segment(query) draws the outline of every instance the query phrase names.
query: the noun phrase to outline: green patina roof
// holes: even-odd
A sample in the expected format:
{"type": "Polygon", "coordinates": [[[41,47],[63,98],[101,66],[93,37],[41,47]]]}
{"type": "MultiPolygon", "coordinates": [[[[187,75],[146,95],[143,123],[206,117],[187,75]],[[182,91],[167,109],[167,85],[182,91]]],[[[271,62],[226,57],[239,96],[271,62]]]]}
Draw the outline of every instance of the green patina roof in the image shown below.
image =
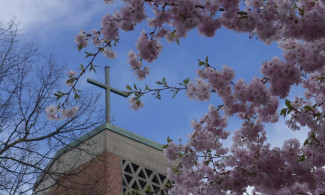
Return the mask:
{"type": "MultiPolygon", "coordinates": [[[[116,133],[143,144],[149,146],[158,150],[163,151],[162,146],[163,148],[163,145],[156,142],[143,137],[124,129],[116,126],[109,123],[104,123],[91,131],[82,136],[78,139],[72,142],[66,146],[57,151],[53,157],[53,158],[46,167],[45,170],[49,170],[53,163],[54,163],[55,159],[59,158],[61,155],[67,152],[76,147],[87,140],[93,137],[99,133],[105,130],[109,130],[116,133]]],[[[36,184],[35,182],[34,189],[35,189],[41,181],[44,175],[45,174],[41,174],[37,179],[36,184]]]]}
{"type": "Polygon", "coordinates": [[[106,128],[114,132],[119,134],[136,141],[151,147],[157,149],[161,151],[163,151],[162,146],[163,148],[163,145],[156,142],[143,137],[131,132],[121,128],[113,125],[109,123],[105,123],[106,128]]]}

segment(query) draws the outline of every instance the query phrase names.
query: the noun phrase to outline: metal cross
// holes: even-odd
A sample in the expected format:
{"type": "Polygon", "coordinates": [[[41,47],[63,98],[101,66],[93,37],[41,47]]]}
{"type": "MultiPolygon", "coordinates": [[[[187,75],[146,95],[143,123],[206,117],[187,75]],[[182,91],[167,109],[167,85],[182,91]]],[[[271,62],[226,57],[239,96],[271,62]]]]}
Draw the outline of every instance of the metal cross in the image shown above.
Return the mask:
{"type": "Polygon", "coordinates": [[[106,115],[106,123],[110,123],[111,122],[110,115],[110,91],[112,91],[114,93],[124,97],[128,97],[131,93],[129,92],[121,91],[110,86],[109,73],[109,68],[107,65],[105,68],[105,84],[99,82],[89,78],[87,78],[87,82],[97,86],[101,88],[105,89],[105,93],[106,115]]]}

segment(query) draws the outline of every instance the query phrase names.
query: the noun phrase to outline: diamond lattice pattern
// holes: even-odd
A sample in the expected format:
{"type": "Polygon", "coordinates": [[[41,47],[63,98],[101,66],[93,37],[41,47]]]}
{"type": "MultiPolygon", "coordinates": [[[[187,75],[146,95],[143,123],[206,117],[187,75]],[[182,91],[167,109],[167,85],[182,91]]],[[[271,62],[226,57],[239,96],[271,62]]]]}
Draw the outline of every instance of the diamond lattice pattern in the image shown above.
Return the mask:
{"type": "MultiPolygon", "coordinates": [[[[147,194],[143,191],[148,187],[153,191],[161,190],[165,188],[165,183],[170,182],[166,176],[166,175],[156,172],[133,162],[125,161],[127,160],[122,159],[122,179],[123,195],[127,195],[131,192],[135,190],[136,190],[140,193],[139,194],[143,195],[147,194]]],[[[165,190],[161,192],[162,195],[166,195],[168,194],[166,190],[165,190]]]]}

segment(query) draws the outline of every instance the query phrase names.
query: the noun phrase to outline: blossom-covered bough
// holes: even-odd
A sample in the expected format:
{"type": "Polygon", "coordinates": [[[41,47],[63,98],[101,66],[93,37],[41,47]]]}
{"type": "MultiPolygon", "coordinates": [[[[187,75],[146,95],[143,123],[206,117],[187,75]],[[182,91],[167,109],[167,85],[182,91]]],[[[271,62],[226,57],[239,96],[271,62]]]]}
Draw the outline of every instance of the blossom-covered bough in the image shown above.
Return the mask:
{"type": "MultiPolygon", "coordinates": [[[[151,89],[147,86],[144,90],[128,87],[135,94],[130,101],[134,109],[144,106],[139,98],[146,93],[154,91],[159,99],[161,90],[170,89],[176,94],[179,90],[185,89],[189,98],[201,101],[209,100],[211,93],[216,93],[223,101],[222,105],[209,105],[209,112],[198,121],[192,121],[193,131],[187,144],[179,145],[169,139],[164,152],[169,160],[180,160],[179,166],[168,173],[169,178],[175,182],[170,190],[170,194],[224,194],[229,193],[242,194],[252,185],[254,193],[271,194],[325,194],[325,123],[324,119],[325,101],[325,0],[156,0],[124,0],[125,4],[120,10],[103,17],[100,30],[94,30],[91,34],[81,31],[75,39],[79,49],[85,48],[91,39],[98,50],[95,54],[87,53],[87,56],[95,57],[101,51],[107,58],[113,58],[117,55],[113,50],[115,44],[118,43],[120,30],[131,32],[138,23],[146,22],[153,32],[141,32],[136,44],[136,52],[132,51],[128,53],[129,63],[140,81],[150,72],[148,67],[144,66],[144,62],[150,63],[157,59],[162,49],[161,39],[177,43],[191,30],[196,28],[202,36],[213,37],[216,30],[222,27],[238,32],[248,33],[267,44],[276,42],[283,51],[284,62],[276,57],[262,64],[260,70],[264,78],[254,77],[249,84],[242,79],[234,80],[235,73],[230,67],[224,66],[221,71],[212,67],[207,60],[199,61],[198,78],[196,82],[184,80],[180,87],[170,87],[165,80],[157,82],[163,88],[151,89]],[[272,148],[267,142],[264,124],[278,122],[279,114],[288,117],[287,124],[292,130],[298,130],[306,125],[309,131],[307,140],[301,145],[296,138],[285,141],[282,148],[272,148]],[[230,136],[230,132],[226,130],[228,117],[238,116],[243,122],[241,128],[230,136]],[[290,100],[286,99],[293,85],[302,86],[305,91],[304,96],[290,100]],[[224,147],[224,140],[233,138],[231,148],[224,147]],[[148,19],[145,10],[153,10],[153,17],[148,19]],[[280,100],[285,101],[286,107],[279,111],[280,100]]],[[[92,67],[93,58],[87,67],[92,67]]],[[[105,0],[107,4],[111,0],[105,0]]]]}

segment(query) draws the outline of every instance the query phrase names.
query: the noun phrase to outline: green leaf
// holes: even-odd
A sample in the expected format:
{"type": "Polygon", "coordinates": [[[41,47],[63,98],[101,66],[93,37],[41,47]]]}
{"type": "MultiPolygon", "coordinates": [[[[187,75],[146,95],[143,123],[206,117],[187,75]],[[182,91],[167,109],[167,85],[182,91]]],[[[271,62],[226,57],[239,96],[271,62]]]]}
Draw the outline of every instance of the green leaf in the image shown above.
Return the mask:
{"type": "Polygon", "coordinates": [[[134,82],[134,89],[137,90],[136,84],[134,82]]]}
{"type": "Polygon", "coordinates": [[[309,140],[307,138],[304,143],[304,146],[308,144],[309,144],[309,140]]]}
{"type": "Polygon", "coordinates": [[[309,106],[304,106],[304,109],[314,112],[314,110],[309,106]]]}
{"type": "Polygon", "coordinates": [[[285,98],[285,102],[286,106],[290,109],[294,109],[293,108],[290,101],[286,99],[285,98]]]}
{"type": "Polygon", "coordinates": [[[179,90],[178,88],[174,93],[172,97],[172,99],[176,96],[179,90]]]}
{"type": "Polygon", "coordinates": [[[172,38],[175,38],[175,34],[176,30],[172,31],[171,34],[172,38]]]}
{"type": "Polygon", "coordinates": [[[93,72],[94,71],[96,73],[97,73],[95,68],[94,67],[96,67],[96,65],[93,66],[93,72]]]}
{"type": "Polygon", "coordinates": [[[91,63],[89,70],[89,72],[94,71],[96,73],[95,67],[97,66],[92,64],[91,63]]]}
{"type": "Polygon", "coordinates": [[[151,191],[150,186],[147,186],[144,190],[145,193],[150,193],[151,191]]]}
{"type": "Polygon", "coordinates": [[[186,84],[188,84],[189,80],[189,78],[185,79],[183,82],[186,84]]]}
{"type": "Polygon", "coordinates": [[[168,87],[167,83],[165,79],[165,76],[162,81],[165,87],[168,87]]]}
{"type": "Polygon", "coordinates": [[[128,85],[125,87],[129,90],[132,90],[132,88],[128,85]]]}
{"type": "Polygon", "coordinates": [[[208,63],[208,55],[205,60],[206,63],[208,63]]]}
{"type": "Polygon", "coordinates": [[[168,147],[168,144],[164,145],[163,144],[162,149],[164,149],[168,147]]]}
{"type": "Polygon", "coordinates": [[[149,88],[147,84],[145,87],[145,90],[149,90],[149,88]]]}
{"type": "Polygon", "coordinates": [[[56,95],[56,99],[58,100],[62,97],[61,96],[60,94],[54,94],[55,97],[56,95]]]}
{"type": "Polygon", "coordinates": [[[104,51],[104,47],[98,47],[99,52],[100,51],[104,51]]]}
{"type": "Polygon", "coordinates": [[[322,113],[318,112],[319,113],[315,113],[314,116],[318,116],[318,117],[322,115],[322,113]]]}
{"type": "Polygon", "coordinates": [[[81,51],[82,47],[82,45],[79,45],[78,47],[78,51],[81,51]]]}
{"type": "Polygon", "coordinates": [[[280,117],[282,114],[284,117],[284,119],[287,113],[288,108],[287,110],[287,108],[283,108],[280,113],[280,117]]]}
{"type": "Polygon", "coordinates": [[[178,45],[180,44],[179,40],[180,39],[176,38],[176,41],[178,45]]]}
{"type": "Polygon", "coordinates": [[[299,159],[298,162],[301,162],[305,160],[306,158],[304,154],[302,154],[299,159]]]}
{"type": "Polygon", "coordinates": [[[157,94],[155,98],[161,100],[160,90],[156,92],[158,93],[157,94]]]}
{"type": "Polygon", "coordinates": [[[160,85],[164,84],[163,83],[159,81],[155,82],[160,85]]]}
{"type": "Polygon", "coordinates": [[[182,18],[184,22],[187,18],[184,14],[181,13],[179,14],[182,18]]]}
{"type": "Polygon", "coordinates": [[[204,62],[199,59],[198,58],[199,66],[205,65],[205,62],[204,62]]]}
{"type": "Polygon", "coordinates": [[[60,91],[59,91],[53,95],[56,96],[57,100],[58,100],[63,96],[67,95],[67,93],[64,93],[60,91]]]}
{"type": "Polygon", "coordinates": [[[315,140],[318,140],[316,138],[316,134],[314,133],[312,133],[310,137],[315,140]]]}
{"type": "Polygon", "coordinates": [[[171,185],[169,181],[168,181],[163,185],[166,187],[171,187],[171,185]]]}
{"type": "Polygon", "coordinates": [[[304,8],[300,9],[302,8],[298,8],[299,12],[300,15],[303,16],[305,11],[305,6],[304,8]]]}
{"type": "Polygon", "coordinates": [[[77,78],[72,78],[70,79],[69,79],[65,82],[69,83],[73,83],[76,79],[77,78]]]}
{"type": "Polygon", "coordinates": [[[74,99],[79,99],[80,97],[77,92],[76,94],[75,92],[74,99]]]}
{"type": "Polygon", "coordinates": [[[170,141],[174,141],[168,137],[170,136],[168,136],[167,139],[167,143],[172,142],[170,141]]]}
{"type": "Polygon", "coordinates": [[[86,55],[85,58],[89,58],[87,57],[92,56],[95,54],[90,53],[86,51],[85,50],[86,55]]]}

